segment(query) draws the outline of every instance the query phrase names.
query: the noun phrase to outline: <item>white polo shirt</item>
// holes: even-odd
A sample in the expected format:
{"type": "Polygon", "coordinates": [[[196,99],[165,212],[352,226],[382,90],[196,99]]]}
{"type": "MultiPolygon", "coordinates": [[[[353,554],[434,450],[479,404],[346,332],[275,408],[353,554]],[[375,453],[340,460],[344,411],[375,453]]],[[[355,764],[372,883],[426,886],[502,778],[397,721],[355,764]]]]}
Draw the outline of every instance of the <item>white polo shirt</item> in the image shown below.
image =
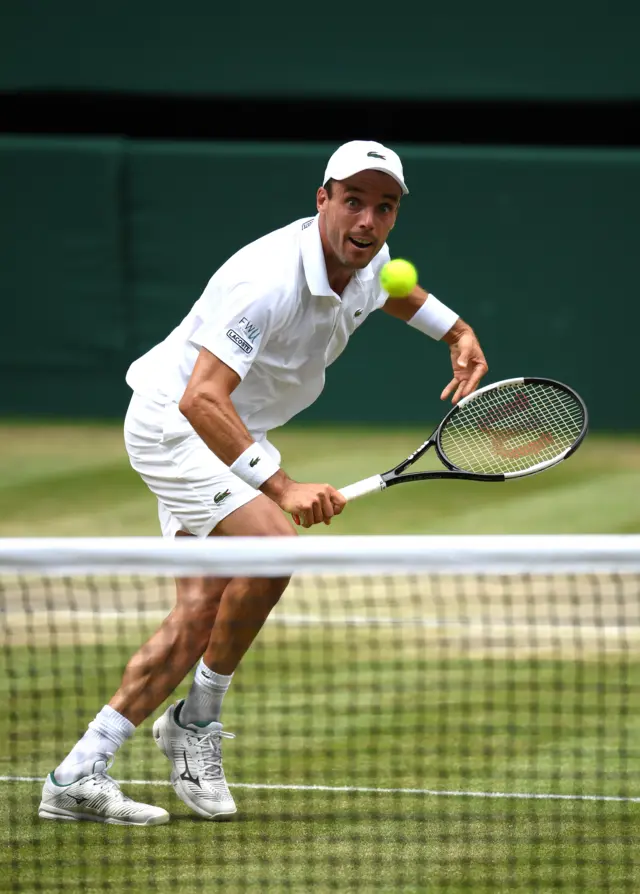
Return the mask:
{"type": "Polygon", "coordinates": [[[317,217],[299,220],[242,248],[217,270],[187,316],[168,337],[132,364],[125,379],[134,392],[161,403],[180,402],[202,346],[236,371],[242,380],[231,396],[236,412],[256,439],[287,421],[317,400],[324,386],[326,369],[343,351],[350,337],[372,311],[382,306],[389,297],[379,284],[379,270],[390,258],[386,243],[370,265],[354,275],[340,298],[329,285],[317,217]]]}

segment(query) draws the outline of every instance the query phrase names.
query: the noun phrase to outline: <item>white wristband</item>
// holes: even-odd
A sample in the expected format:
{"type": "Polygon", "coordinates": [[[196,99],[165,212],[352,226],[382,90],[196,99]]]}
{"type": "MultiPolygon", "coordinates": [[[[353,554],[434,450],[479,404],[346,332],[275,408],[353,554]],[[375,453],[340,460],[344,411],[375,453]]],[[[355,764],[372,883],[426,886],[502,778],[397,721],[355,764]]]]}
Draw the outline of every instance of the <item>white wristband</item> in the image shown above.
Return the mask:
{"type": "Polygon", "coordinates": [[[436,340],[440,340],[451,328],[460,316],[442,303],[434,295],[429,294],[427,299],[414,315],[408,322],[411,326],[426,334],[436,340]]]}
{"type": "Polygon", "coordinates": [[[260,445],[254,442],[251,446],[246,449],[229,467],[234,474],[253,488],[258,489],[268,479],[278,471],[280,467],[260,445]]]}

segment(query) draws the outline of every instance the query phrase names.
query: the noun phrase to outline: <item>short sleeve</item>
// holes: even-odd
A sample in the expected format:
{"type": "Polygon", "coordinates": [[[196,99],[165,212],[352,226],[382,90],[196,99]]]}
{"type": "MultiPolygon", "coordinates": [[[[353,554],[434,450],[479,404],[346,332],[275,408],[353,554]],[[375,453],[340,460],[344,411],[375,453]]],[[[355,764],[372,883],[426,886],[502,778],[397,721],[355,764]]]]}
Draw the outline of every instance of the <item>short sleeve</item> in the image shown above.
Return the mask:
{"type": "Polygon", "coordinates": [[[189,341],[198,348],[203,347],[220,359],[237,373],[241,379],[245,377],[269,336],[274,320],[274,295],[259,294],[253,284],[240,284],[228,292],[212,294],[206,311],[206,319],[202,319],[191,335],[189,341]]]}

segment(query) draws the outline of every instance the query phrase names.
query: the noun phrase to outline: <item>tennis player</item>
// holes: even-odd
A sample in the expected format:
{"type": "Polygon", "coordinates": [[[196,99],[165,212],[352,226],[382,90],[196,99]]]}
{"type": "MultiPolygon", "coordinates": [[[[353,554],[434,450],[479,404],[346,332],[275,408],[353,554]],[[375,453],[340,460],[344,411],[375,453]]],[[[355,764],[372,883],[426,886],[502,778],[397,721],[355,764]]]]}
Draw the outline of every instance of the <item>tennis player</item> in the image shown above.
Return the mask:
{"type": "MultiPolygon", "coordinates": [[[[379,281],[379,272],[390,255],[385,241],[397,218],[402,196],[408,192],[399,155],[377,142],[352,141],[339,147],[329,160],[316,200],[318,215],[286,225],[239,250],[216,272],[186,317],[166,339],[132,364],[126,377],[133,394],[125,422],[125,441],[131,463],[157,498],[163,536],[296,536],[288,515],[305,527],[330,522],[344,510],[345,499],[327,483],[299,483],[287,475],[267,434],[313,403],[323,390],[326,368],[340,355],[354,331],[378,308],[449,346],[454,373],[440,396],[456,401],[476,389],[488,366],[473,330],[435,297],[417,286],[407,298],[389,300],[379,281]]],[[[153,726],[154,739],[171,764],[171,781],[179,798],[203,818],[223,818],[237,811],[222,768],[221,739],[232,738],[220,721],[223,700],[239,663],[287,586],[288,579],[178,579],[176,605],[154,636],[129,660],[119,690],[90,723],[86,732],[46,781],[38,814],[44,818],[146,825],[168,822],[167,811],[128,799],[107,772],[116,752],[133,735],[135,728],[166,700],[197,662],[189,696],[169,707],[153,726]]]]}

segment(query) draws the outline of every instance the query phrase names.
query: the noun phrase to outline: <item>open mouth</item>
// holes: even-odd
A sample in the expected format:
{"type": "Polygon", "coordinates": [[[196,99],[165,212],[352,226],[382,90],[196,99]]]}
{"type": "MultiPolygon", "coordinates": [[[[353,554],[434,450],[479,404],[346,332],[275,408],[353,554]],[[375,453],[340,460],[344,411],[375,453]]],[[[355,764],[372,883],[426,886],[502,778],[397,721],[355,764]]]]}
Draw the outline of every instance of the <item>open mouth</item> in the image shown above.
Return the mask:
{"type": "Polygon", "coordinates": [[[362,239],[358,239],[353,237],[349,237],[349,242],[357,248],[363,250],[369,248],[373,245],[373,242],[362,239]]]}

